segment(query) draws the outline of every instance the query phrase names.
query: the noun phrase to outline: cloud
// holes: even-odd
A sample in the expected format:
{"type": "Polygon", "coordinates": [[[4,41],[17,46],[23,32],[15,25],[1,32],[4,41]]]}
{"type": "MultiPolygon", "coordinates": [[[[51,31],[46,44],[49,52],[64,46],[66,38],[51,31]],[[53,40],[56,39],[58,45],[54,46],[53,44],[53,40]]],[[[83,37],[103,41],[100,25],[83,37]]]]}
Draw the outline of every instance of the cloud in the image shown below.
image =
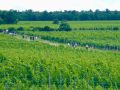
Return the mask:
{"type": "Polygon", "coordinates": [[[113,0],[115,1],[111,0],[1,0],[0,5],[0,9],[7,9],[5,10],[12,9],[23,10],[30,9],[42,11],[45,10],[51,11],[62,10],[87,10],[91,9],[94,10],[98,9],[103,10],[107,8],[113,10],[117,9],[118,10],[120,5],[118,4],[120,4],[120,0],[113,0]]]}

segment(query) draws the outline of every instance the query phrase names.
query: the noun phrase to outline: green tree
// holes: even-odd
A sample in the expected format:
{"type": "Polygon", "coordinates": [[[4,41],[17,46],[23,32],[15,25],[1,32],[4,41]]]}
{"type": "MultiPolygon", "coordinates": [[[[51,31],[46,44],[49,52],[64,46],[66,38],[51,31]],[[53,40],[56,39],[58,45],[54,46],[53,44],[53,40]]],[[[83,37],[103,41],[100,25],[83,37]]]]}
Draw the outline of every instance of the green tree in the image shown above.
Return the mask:
{"type": "Polygon", "coordinates": [[[16,24],[17,23],[16,12],[17,11],[11,10],[10,11],[6,13],[6,15],[5,20],[7,24],[14,24],[12,23],[16,24]]]}
{"type": "Polygon", "coordinates": [[[0,16],[0,24],[3,24],[4,22],[4,21],[0,16]]]}
{"type": "Polygon", "coordinates": [[[3,20],[3,23],[1,24],[10,24],[17,23],[17,11],[13,10],[8,10],[10,11],[0,11],[0,16],[3,20]]]}
{"type": "Polygon", "coordinates": [[[64,22],[63,21],[60,25],[58,30],[61,31],[71,31],[72,30],[69,24],[64,22]]]}
{"type": "Polygon", "coordinates": [[[56,18],[53,22],[53,24],[59,24],[59,20],[57,19],[56,18]]]}

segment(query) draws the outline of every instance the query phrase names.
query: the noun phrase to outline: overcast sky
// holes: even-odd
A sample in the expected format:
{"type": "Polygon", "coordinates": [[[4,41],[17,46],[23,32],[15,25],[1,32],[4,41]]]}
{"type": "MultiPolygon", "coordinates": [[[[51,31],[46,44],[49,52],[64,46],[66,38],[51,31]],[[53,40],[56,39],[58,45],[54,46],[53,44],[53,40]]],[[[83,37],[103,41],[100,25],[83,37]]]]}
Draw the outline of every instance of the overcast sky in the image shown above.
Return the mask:
{"type": "Polygon", "coordinates": [[[31,9],[35,11],[42,11],[46,10],[50,11],[54,11],[58,10],[56,11],[71,10],[79,10],[77,11],[86,10],[90,10],[88,9],[97,10],[95,9],[105,10],[107,8],[111,10],[120,10],[120,0],[0,0],[0,10],[7,10],[11,9],[20,10],[20,11],[22,10],[31,9]]]}

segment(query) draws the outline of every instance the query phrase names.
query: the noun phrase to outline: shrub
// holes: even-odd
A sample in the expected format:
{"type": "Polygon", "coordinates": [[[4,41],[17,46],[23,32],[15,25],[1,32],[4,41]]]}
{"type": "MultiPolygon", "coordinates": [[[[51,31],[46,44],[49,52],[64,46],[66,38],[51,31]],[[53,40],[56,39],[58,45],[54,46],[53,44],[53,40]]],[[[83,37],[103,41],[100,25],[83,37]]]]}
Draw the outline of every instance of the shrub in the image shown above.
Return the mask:
{"type": "Polygon", "coordinates": [[[25,29],[22,27],[18,27],[17,30],[22,31],[25,29]]]}
{"type": "Polygon", "coordinates": [[[119,27],[113,27],[113,30],[119,30],[119,27]]]}
{"type": "Polygon", "coordinates": [[[54,29],[49,27],[50,26],[45,26],[44,28],[43,26],[43,31],[54,31],[54,29]]]}
{"type": "Polygon", "coordinates": [[[11,32],[15,31],[17,30],[13,27],[9,27],[8,29],[10,33],[11,32]]]}
{"type": "Polygon", "coordinates": [[[32,27],[32,31],[54,31],[54,29],[48,26],[43,26],[45,27],[32,27]]]}

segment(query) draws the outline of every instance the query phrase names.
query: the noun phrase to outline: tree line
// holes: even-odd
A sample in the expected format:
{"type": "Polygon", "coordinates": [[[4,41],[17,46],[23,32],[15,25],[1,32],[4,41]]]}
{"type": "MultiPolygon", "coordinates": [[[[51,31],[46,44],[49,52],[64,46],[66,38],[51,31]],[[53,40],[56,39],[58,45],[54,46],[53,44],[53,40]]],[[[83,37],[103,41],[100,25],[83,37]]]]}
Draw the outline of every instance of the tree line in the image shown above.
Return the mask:
{"type": "Polygon", "coordinates": [[[82,20],[80,21],[85,20],[120,20],[120,11],[114,10],[116,11],[111,11],[108,9],[102,11],[98,10],[92,11],[93,10],[85,11],[74,11],[76,10],[70,11],[55,11],[51,12],[45,11],[40,12],[38,11],[34,11],[30,9],[31,10],[19,11],[15,10],[11,10],[7,11],[8,10],[0,10],[0,24],[4,24],[17,23],[17,21],[21,21],[19,20],[26,21],[38,21],[40,20],[45,21],[56,20],[54,19],[61,20],[82,20]]]}

